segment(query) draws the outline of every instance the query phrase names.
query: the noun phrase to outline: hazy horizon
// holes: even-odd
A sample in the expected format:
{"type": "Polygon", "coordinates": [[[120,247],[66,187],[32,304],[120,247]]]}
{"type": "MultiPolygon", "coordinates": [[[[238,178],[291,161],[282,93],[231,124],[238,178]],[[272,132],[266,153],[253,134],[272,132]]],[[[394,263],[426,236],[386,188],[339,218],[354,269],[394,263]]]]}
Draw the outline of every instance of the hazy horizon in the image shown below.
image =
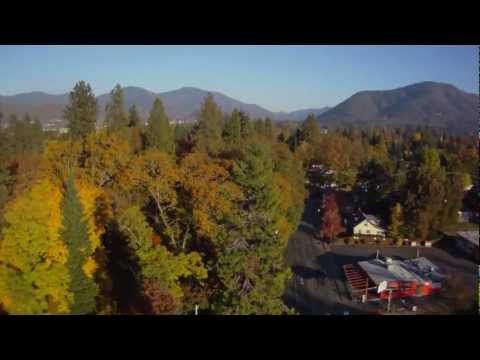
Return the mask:
{"type": "Polygon", "coordinates": [[[118,83],[125,87],[136,86],[157,93],[174,90],[184,87],[193,87],[219,92],[246,103],[253,103],[275,112],[288,112],[304,109],[334,106],[360,90],[388,90],[424,81],[431,81],[451,84],[466,92],[478,93],[478,78],[470,75],[478,70],[478,48],[474,46],[0,46],[0,94],[6,96],[38,91],[54,94],[62,94],[70,91],[76,81],[84,80],[90,83],[96,95],[107,93],[118,83]]]}

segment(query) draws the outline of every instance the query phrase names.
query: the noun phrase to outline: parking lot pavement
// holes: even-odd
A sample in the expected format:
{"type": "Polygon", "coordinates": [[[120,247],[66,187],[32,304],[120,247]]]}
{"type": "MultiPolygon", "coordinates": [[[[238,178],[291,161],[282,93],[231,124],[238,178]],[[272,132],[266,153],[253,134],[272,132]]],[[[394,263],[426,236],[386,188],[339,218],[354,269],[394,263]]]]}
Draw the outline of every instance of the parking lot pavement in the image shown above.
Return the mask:
{"type": "MultiPolygon", "coordinates": [[[[417,248],[405,247],[351,246],[330,246],[328,250],[315,236],[317,232],[315,224],[319,221],[316,211],[319,203],[319,198],[312,197],[306,201],[303,219],[297,231],[290,237],[285,256],[285,263],[292,268],[294,275],[287,285],[284,296],[284,300],[287,305],[292,307],[302,314],[342,314],[346,311],[352,314],[371,313],[380,310],[385,310],[385,301],[362,304],[355,301],[351,298],[343,271],[343,265],[350,264],[363,260],[375,255],[378,249],[382,255],[404,259],[413,258],[418,255],[425,256],[447,273],[460,273],[464,276],[466,284],[474,288],[476,295],[478,286],[478,265],[472,261],[455,255],[440,248],[420,248],[419,254],[417,248]],[[315,271],[322,268],[326,273],[326,278],[322,280],[315,271]]],[[[432,297],[431,299],[423,298],[418,299],[419,308],[432,309],[441,307],[441,303],[432,297]]]]}

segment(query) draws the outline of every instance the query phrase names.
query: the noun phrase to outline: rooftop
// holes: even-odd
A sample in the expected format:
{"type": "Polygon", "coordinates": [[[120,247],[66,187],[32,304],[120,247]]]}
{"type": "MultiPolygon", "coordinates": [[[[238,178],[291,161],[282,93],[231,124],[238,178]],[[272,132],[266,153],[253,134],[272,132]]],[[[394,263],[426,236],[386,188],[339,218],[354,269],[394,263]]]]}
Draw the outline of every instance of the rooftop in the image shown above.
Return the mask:
{"type": "Polygon", "coordinates": [[[384,281],[402,281],[422,283],[427,282],[437,282],[443,279],[444,275],[440,272],[439,268],[430,261],[423,257],[403,261],[390,259],[384,260],[380,258],[367,261],[361,261],[358,264],[368,275],[373,282],[377,285],[384,281]]]}
{"type": "Polygon", "coordinates": [[[479,246],[479,232],[477,231],[461,231],[457,232],[457,235],[471,242],[477,246],[479,246]]]}

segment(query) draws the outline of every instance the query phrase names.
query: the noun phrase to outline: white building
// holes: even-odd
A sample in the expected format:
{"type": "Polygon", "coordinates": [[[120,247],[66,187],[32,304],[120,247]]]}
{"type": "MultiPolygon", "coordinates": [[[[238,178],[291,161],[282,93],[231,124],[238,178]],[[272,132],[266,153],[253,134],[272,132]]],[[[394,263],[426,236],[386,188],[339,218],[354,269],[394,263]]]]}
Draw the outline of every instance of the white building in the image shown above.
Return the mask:
{"type": "Polygon", "coordinates": [[[353,236],[363,235],[380,237],[385,238],[386,234],[386,229],[383,227],[381,225],[380,219],[374,216],[361,213],[361,216],[354,219],[353,228],[353,236]]]}

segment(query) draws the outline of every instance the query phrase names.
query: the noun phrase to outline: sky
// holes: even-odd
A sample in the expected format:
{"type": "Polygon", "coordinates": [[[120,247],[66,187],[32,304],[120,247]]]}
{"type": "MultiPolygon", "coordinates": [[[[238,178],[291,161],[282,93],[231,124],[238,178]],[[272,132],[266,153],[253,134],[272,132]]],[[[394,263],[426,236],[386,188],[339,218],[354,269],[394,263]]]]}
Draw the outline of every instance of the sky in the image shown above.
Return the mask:
{"type": "Polygon", "coordinates": [[[118,82],[123,86],[138,86],[156,92],[173,90],[186,86],[191,86],[212,91],[217,91],[246,103],[254,103],[273,111],[290,111],[336,105],[358,91],[367,90],[387,90],[422,81],[432,81],[449,83],[467,92],[478,93],[479,70],[478,46],[265,46],[111,46],[107,45],[87,46],[0,46],[0,95],[12,95],[25,92],[42,91],[53,94],[64,93],[71,90],[75,82],[82,80],[89,82],[97,95],[109,92],[118,82]]]}

